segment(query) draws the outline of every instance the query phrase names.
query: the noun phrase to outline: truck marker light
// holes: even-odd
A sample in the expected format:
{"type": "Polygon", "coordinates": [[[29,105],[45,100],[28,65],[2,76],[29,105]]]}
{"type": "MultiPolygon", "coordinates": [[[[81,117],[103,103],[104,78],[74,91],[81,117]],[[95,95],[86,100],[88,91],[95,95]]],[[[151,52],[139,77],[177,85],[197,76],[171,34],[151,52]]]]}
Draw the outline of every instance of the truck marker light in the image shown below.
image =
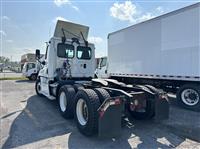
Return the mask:
{"type": "Polygon", "coordinates": [[[119,98],[117,99],[115,99],[115,105],[117,105],[121,104],[121,102],[119,98]]]}

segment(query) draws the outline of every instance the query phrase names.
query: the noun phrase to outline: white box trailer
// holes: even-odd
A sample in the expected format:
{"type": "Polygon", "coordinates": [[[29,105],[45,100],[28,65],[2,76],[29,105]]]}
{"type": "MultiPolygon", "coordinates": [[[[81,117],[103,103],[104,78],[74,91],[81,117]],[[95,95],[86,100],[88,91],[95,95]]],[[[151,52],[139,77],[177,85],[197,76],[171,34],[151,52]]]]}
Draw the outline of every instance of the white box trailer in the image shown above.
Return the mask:
{"type": "Polygon", "coordinates": [[[108,37],[108,73],[111,78],[122,78],[129,83],[136,82],[156,85],[160,87],[165,87],[169,86],[174,89],[179,88],[177,92],[177,97],[183,106],[194,109],[200,109],[200,3],[195,4],[149,20],[129,27],[109,34],[108,37]]]}

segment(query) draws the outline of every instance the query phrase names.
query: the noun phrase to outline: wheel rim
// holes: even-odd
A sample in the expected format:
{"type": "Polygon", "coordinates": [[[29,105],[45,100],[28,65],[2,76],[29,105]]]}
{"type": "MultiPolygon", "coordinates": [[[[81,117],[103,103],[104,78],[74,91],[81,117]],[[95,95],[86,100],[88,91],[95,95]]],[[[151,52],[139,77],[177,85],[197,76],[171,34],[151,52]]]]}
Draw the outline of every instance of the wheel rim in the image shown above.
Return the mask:
{"type": "Polygon", "coordinates": [[[66,96],[64,92],[61,92],[60,96],[59,101],[60,108],[62,112],[65,112],[67,104],[67,101],[66,96]]]}
{"type": "Polygon", "coordinates": [[[76,113],[77,117],[78,120],[81,125],[86,125],[86,124],[88,120],[88,108],[86,103],[83,99],[79,99],[77,103],[76,109],[76,113]]]}
{"type": "Polygon", "coordinates": [[[31,77],[32,80],[35,80],[36,78],[35,74],[34,76],[33,74],[31,77]]]}
{"type": "Polygon", "coordinates": [[[37,84],[37,89],[38,93],[41,93],[41,85],[39,81],[37,84]]]}
{"type": "Polygon", "coordinates": [[[192,106],[196,105],[199,101],[200,99],[200,98],[197,91],[196,91],[192,89],[185,89],[181,94],[182,101],[187,105],[192,106]]]}

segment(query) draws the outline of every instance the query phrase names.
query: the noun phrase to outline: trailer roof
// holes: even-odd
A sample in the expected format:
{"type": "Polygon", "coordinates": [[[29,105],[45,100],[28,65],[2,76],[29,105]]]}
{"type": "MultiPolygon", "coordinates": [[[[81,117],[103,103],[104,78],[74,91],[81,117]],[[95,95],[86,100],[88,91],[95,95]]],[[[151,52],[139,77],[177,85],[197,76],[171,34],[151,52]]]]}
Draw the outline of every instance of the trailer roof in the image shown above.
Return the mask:
{"type": "Polygon", "coordinates": [[[141,24],[147,23],[153,21],[166,17],[177,14],[184,11],[195,8],[200,6],[200,2],[194,4],[178,9],[171,12],[169,12],[165,14],[161,15],[151,19],[138,23],[127,27],[111,33],[109,33],[107,38],[109,38],[110,35],[117,33],[132,27],[137,26],[141,24]]]}

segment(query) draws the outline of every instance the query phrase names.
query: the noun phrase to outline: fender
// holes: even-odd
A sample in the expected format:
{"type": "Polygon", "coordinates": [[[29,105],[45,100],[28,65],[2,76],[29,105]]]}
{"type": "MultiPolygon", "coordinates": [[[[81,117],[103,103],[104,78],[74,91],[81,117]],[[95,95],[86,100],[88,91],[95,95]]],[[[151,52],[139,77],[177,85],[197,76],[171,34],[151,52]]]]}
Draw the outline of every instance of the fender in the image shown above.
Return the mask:
{"type": "Polygon", "coordinates": [[[92,83],[98,83],[104,86],[108,86],[108,82],[106,80],[97,78],[98,79],[92,79],[92,83]]]}

